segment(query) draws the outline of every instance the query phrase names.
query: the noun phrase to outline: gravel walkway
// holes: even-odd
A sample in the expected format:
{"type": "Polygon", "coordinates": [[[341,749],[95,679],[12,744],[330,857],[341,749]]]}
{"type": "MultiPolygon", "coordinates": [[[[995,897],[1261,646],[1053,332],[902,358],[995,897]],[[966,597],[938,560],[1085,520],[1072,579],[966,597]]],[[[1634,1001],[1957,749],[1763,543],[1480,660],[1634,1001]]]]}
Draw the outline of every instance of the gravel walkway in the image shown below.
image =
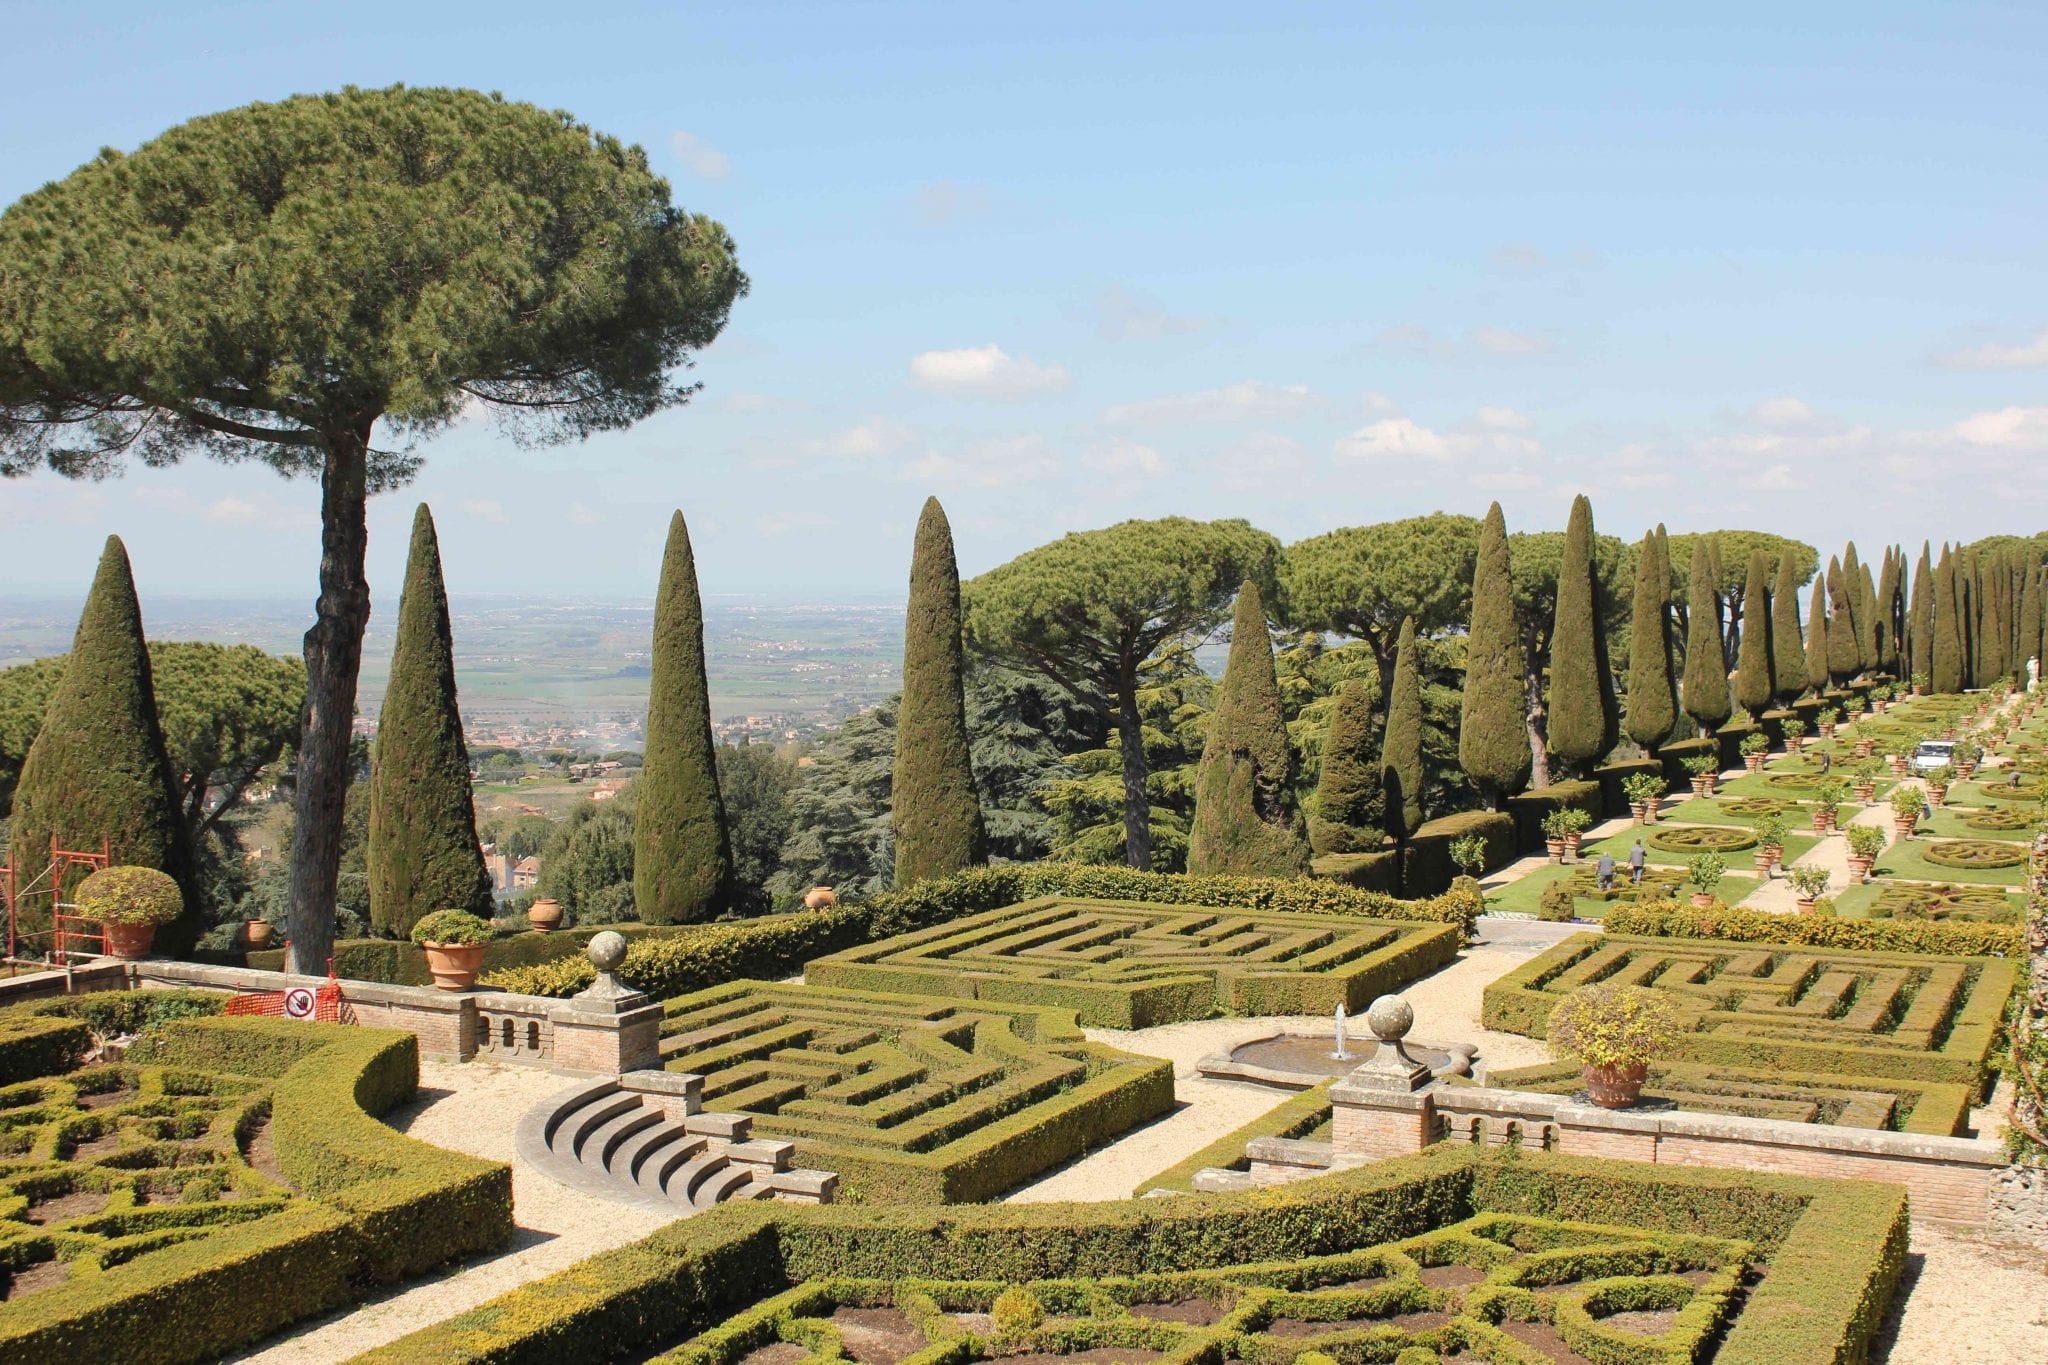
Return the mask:
{"type": "Polygon", "coordinates": [[[1996,1245],[1961,1234],[1915,1223],[1911,1232],[1908,1262],[1900,1296],[1893,1302],[1872,1359],[1897,1365],[2015,1365],[2048,1360],[2048,1286],[2042,1253],[1996,1245]]]}
{"type": "Polygon", "coordinates": [[[343,1361],[601,1252],[640,1238],[674,1219],[579,1194],[520,1163],[513,1150],[513,1127],[521,1114],[563,1088],[564,1079],[548,1072],[475,1062],[464,1065],[422,1062],[420,1094],[414,1103],[386,1117],[391,1125],[426,1143],[512,1163],[516,1230],[508,1249],[303,1325],[234,1359],[273,1365],[299,1365],[343,1361]]]}

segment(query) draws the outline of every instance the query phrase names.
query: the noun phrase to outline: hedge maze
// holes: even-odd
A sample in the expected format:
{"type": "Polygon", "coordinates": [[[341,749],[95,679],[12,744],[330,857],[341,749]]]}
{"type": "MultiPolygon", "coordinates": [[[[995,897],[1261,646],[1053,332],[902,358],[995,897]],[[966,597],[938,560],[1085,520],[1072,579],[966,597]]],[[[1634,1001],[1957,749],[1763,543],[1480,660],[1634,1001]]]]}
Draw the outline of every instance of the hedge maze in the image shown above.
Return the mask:
{"type": "MultiPolygon", "coordinates": [[[[1677,1064],[1651,1066],[1644,1097],[1691,1111],[1850,1128],[1923,1133],[1947,1136],[1964,1134],[1976,1089],[1959,1084],[1915,1083],[1883,1078],[1785,1073],[1761,1074],[1746,1069],[1677,1064]]],[[[1585,1089],[1581,1070],[1576,1064],[1550,1063],[1489,1073],[1488,1083],[1506,1088],[1552,1094],[1573,1095],[1585,1089]]]]}
{"type": "Polygon", "coordinates": [[[2027,859],[2027,848],[2020,844],[1988,839],[1955,839],[1929,842],[1920,852],[1924,860],[1935,865],[1973,870],[1991,870],[2018,866],[2027,859]]]}
{"type": "Polygon", "coordinates": [[[1545,1036],[1550,1008],[1564,995],[1597,982],[1612,981],[1664,990],[1675,996],[1691,1027],[1670,1060],[1788,1075],[1861,1076],[1970,1086],[1980,1081],[2016,974],[2010,960],[1814,949],[1700,940],[1651,939],[1610,934],[1569,939],[1486,987],[1483,1009],[1484,1026],[1536,1037],[1545,1036]]]}
{"type": "Polygon", "coordinates": [[[1882,885],[1867,911],[1868,918],[1895,918],[1909,920],[1964,920],[1991,923],[2018,923],[2021,910],[2008,891],[1998,886],[1913,883],[1892,882],[1882,885]]]}
{"type": "Polygon", "coordinates": [[[812,961],[805,977],[813,985],[1062,1007],[1092,1026],[1134,1029],[1214,1015],[1328,1014],[1340,1002],[1353,1011],[1452,960],[1461,944],[1458,927],[1275,912],[1226,910],[1049,897],[1021,903],[812,961]]]}
{"type": "Polygon", "coordinates": [[[1662,851],[1690,855],[1706,852],[1730,853],[1755,848],[1758,839],[1752,831],[1730,826],[1698,825],[1694,826],[1660,826],[1646,838],[1647,846],[1662,851]]]}
{"type": "Polygon", "coordinates": [[[1084,1040],[1067,1010],[742,981],[679,998],[665,1005],[661,1047],[667,1069],[703,1075],[706,1107],[754,1116],[754,1136],[794,1141],[801,1164],[838,1172],[841,1198],[855,1203],[967,1202],[987,1199],[1170,1108],[1173,1102],[1171,1063],[1122,1053],[1084,1040]]]}

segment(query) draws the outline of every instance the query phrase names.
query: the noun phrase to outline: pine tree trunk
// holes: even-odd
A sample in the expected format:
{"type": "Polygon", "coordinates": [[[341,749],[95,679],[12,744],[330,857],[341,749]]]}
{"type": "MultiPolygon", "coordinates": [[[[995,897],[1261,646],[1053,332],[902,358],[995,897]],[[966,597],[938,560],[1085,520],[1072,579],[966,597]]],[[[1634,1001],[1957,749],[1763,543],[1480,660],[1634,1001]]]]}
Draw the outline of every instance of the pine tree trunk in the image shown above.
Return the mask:
{"type": "Polygon", "coordinates": [[[1142,870],[1150,870],[1149,801],[1146,789],[1147,774],[1143,746],[1142,725],[1136,694],[1137,658],[1127,649],[1118,664],[1118,730],[1122,755],[1127,866],[1142,870]]]}
{"type": "Polygon", "coordinates": [[[322,553],[316,621],[303,640],[308,682],[298,762],[287,928],[290,944],[288,971],[324,974],[332,950],[344,804],[348,784],[349,752],[363,637],[371,607],[365,569],[366,546],[367,446],[371,423],[366,421],[359,430],[332,434],[322,477],[322,553]]]}

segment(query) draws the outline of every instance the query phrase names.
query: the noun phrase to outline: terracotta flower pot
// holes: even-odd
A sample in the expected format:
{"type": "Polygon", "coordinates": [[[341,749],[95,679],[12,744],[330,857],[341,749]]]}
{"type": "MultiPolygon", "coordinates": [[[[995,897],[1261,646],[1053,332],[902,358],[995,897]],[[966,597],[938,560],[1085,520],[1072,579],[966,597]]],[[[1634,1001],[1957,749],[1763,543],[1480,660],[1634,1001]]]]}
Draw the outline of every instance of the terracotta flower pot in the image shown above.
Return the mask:
{"type": "Polygon", "coordinates": [[[1582,1067],[1582,1075],[1589,1097],[1595,1105],[1608,1109],[1627,1109],[1639,1101],[1648,1070],[1647,1064],[1639,1063],[1628,1067],[1582,1067]]]}
{"type": "Polygon", "coordinates": [[[1715,779],[1713,775],[1694,776],[1691,780],[1692,788],[1696,796],[1704,798],[1712,796],[1714,792],[1715,779]]]}
{"type": "Polygon", "coordinates": [[[1858,783],[1854,788],[1854,796],[1857,801],[1866,804],[1872,801],[1875,795],[1875,782],[1871,783],[1858,783]]]}
{"type": "Polygon", "coordinates": [[[1755,867],[1767,878],[1771,876],[1774,868],[1778,865],[1782,857],[1782,847],[1760,847],[1754,854],[1755,867]]]}
{"type": "Polygon", "coordinates": [[[1564,838],[1566,860],[1577,860],[1582,842],[1582,834],[1574,832],[1567,834],[1564,838]]]}
{"type": "Polygon", "coordinates": [[[1562,837],[1556,838],[1546,838],[1546,849],[1552,864],[1562,863],[1566,843],[1562,837]]]}
{"type": "Polygon", "coordinates": [[[1814,913],[1817,897],[1795,897],[1795,906],[1797,913],[1804,915],[1810,915],[1814,913]]]}
{"type": "Polygon", "coordinates": [[[1823,740],[1830,740],[1834,737],[1835,731],[1835,726],[1831,723],[1824,723],[1819,726],[1819,737],[1823,740]]]}
{"type": "Polygon", "coordinates": [[[1893,825],[1895,837],[1899,840],[1906,840],[1912,837],[1917,824],[1917,819],[1901,817],[1895,819],[1893,825]]]}
{"type": "Polygon", "coordinates": [[[816,910],[830,907],[837,903],[836,891],[831,887],[817,886],[806,893],[803,904],[806,908],[816,910]]]}
{"type": "Polygon", "coordinates": [[[1644,803],[1644,823],[1653,824],[1658,823],[1661,798],[1652,798],[1644,803]]]}
{"type": "Polygon", "coordinates": [[[563,911],[558,901],[552,898],[539,898],[530,905],[527,914],[531,927],[538,932],[549,932],[559,928],[563,917],[563,911]]]}
{"type": "Polygon", "coordinates": [[[1765,754],[1753,754],[1744,756],[1745,766],[1750,773],[1759,773],[1763,771],[1767,757],[1765,754]]]}
{"type": "Polygon", "coordinates": [[[422,945],[435,986],[441,989],[455,991],[468,990],[473,983],[480,969],[485,945],[442,945],[429,943],[422,945]]]}
{"type": "Polygon", "coordinates": [[[245,921],[243,937],[246,948],[253,951],[267,948],[273,937],[273,927],[265,920],[259,918],[245,921]]]}
{"type": "Polygon", "coordinates": [[[1814,813],[1812,825],[1815,832],[1821,834],[1827,834],[1835,828],[1836,820],[1835,815],[1818,810],[1814,813]]]}
{"type": "Polygon", "coordinates": [[[1788,755],[1798,755],[1803,751],[1804,736],[1788,736],[1785,742],[1788,755]]]}
{"type": "Polygon", "coordinates": [[[1632,802],[1630,808],[1633,825],[1643,825],[1646,820],[1646,807],[1644,802],[1632,802]]]}
{"type": "Polygon", "coordinates": [[[1851,854],[1847,859],[1849,872],[1852,881],[1858,884],[1867,882],[1873,859],[1851,854]]]}
{"type": "Polygon", "coordinates": [[[156,926],[150,923],[134,924],[107,922],[102,925],[105,936],[107,952],[112,956],[126,960],[142,959],[149,955],[156,926]]]}
{"type": "Polygon", "coordinates": [[[1946,785],[1934,784],[1930,783],[1928,787],[1928,793],[1930,805],[1935,806],[1940,806],[1944,804],[1947,791],[1946,785]]]}
{"type": "Polygon", "coordinates": [[[1874,740],[1865,739],[1856,741],[1854,753],[1857,758],[1866,758],[1871,756],[1874,750],[1874,740]]]}

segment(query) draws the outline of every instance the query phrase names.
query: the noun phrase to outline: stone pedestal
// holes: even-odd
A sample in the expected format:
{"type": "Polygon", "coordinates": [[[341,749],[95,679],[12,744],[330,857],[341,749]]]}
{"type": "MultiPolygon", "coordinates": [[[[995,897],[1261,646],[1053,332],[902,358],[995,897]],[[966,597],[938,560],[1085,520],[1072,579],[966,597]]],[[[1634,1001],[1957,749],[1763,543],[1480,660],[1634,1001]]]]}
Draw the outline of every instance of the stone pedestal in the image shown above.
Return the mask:
{"type": "Polygon", "coordinates": [[[626,941],[617,932],[607,931],[594,937],[585,951],[599,972],[593,984],[550,1012],[553,1038],[553,1070],[571,1075],[610,1075],[659,1067],[659,1029],[662,1007],[618,979],[613,972],[625,955],[626,941]]]}
{"type": "Polygon", "coordinates": [[[1370,1160],[1416,1153],[1435,1139],[1436,1119],[1431,1092],[1436,1085],[1428,1064],[1408,1053],[1402,1041],[1414,1024],[1412,1007],[1395,995],[1375,999],[1365,1018],[1378,1042],[1374,1054],[1332,1087],[1332,1146],[1339,1156],[1370,1160]]]}

